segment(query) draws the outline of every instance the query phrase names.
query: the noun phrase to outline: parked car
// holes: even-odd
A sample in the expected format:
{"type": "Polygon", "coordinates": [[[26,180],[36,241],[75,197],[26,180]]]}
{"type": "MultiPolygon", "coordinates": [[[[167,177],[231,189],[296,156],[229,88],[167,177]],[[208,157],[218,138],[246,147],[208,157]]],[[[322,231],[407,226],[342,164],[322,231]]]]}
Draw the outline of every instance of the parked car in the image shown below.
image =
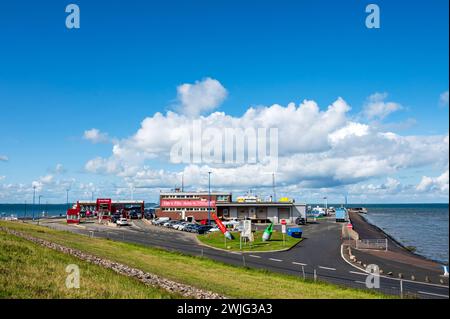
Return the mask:
{"type": "Polygon", "coordinates": [[[162,217],[158,218],[152,221],[152,224],[155,225],[160,226],[164,223],[169,221],[171,219],[168,217],[162,217]]]}
{"type": "Polygon", "coordinates": [[[306,223],[306,219],[301,217],[298,217],[297,219],[296,217],[295,224],[300,225],[305,225],[306,223]]]}
{"type": "Polygon", "coordinates": [[[209,230],[213,228],[213,226],[206,225],[202,225],[198,227],[197,226],[196,233],[200,234],[204,234],[208,232],[209,230]]]}
{"type": "Polygon", "coordinates": [[[182,230],[179,228],[183,227],[185,227],[183,226],[187,223],[185,222],[181,221],[177,223],[172,226],[173,228],[177,230],[182,230]]]}
{"type": "Polygon", "coordinates": [[[128,220],[125,218],[120,218],[116,221],[117,225],[121,226],[125,226],[128,225],[128,220]]]}
{"type": "Polygon", "coordinates": [[[196,232],[196,229],[201,225],[195,224],[190,224],[186,226],[185,225],[184,231],[191,232],[196,232]]]}
{"type": "Polygon", "coordinates": [[[211,227],[213,228],[209,229],[209,232],[217,232],[221,230],[217,227],[211,227]]]}

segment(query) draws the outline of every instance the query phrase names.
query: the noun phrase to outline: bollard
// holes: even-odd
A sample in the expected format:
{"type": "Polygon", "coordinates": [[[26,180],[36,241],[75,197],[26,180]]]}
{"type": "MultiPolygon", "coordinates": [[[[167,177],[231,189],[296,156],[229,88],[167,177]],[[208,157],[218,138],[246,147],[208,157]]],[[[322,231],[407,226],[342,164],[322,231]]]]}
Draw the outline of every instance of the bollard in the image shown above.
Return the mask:
{"type": "Polygon", "coordinates": [[[403,298],[403,280],[400,280],[400,294],[402,300],[403,298]]]}
{"type": "Polygon", "coordinates": [[[431,282],[429,278],[429,276],[425,276],[425,282],[430,283],[431,282]]]}
{"type": "Polygon", "coordinates": [[[303,279],[305,280],[306,279],[304,267],[302,264],[302,269],[303,279]]]}
{"type": "Polygon", "coordinates": [[[399,279],[403,279],[403,274],[401,273],[398,274],[399,279]]]}
{"type": "Polygon", "coordinates": [[[411,275],[411,280],[414,281],[415,281],[415,276],[413,275],[411,275]]]}
{"type": "Polygon", "coordinates": [[[246,267],[245,256],[245,254],[242,254],[243,262],[243,266],[246,267]]]}
{"type": "Polygon", "coordinates": [[[204,255],[204,250],[205,249],[201,248],[201,257],[205,256],[204,255]]]}
{"type": "Polygon", "coordinates": [[[317,280],[317,272],[315,268],[314,270],[314,282],[318,281],[317,280]]]}

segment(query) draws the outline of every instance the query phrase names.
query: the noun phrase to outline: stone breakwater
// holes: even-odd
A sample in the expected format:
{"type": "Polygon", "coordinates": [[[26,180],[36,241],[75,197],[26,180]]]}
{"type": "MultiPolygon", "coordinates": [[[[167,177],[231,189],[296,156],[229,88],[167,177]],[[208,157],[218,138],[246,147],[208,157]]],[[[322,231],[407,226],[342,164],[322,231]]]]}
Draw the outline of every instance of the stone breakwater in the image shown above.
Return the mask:
{"type": "Polygon", "coordinates": [[[75,249],[34,237],[24,233],[6,228],[0,226],[0,230],[9,234],[22,238],[40,245],[47,248],[74,256],[84,261],[106,268],[111,269],[119,274],[134,278],[147,285],[164,289],[172,293],[178,294],[186,298],[203,299],[226,299],[226,297],[219,294],[207,291],[188,285],[183,284],[163,278],[157,275],[150,273],[115,262],[89,254],[80,251],[75,249]]]}

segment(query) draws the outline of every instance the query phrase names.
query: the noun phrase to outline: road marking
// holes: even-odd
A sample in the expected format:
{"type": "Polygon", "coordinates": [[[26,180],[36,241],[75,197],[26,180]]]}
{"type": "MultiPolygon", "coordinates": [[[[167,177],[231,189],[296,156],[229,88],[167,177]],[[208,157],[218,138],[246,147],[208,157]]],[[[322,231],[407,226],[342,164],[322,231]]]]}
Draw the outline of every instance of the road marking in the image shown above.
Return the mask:
{"type": "Polygon", "coordinates": [[[428,295],[440,297],[449,298],[449,296],[448,295],[444,295],[438,294],[427,292],[422,291],[418,291],[419,294],[423,294],[428,295]]]}
{"type": "Polygon", "coordinates": [[[368,274],[366,273],[351,271],[348,272],[350,273],[360,275],[368,276],[368,274]]]}
{"type": "Polygon", "coordinates": [[[240,255],[241,255],[241,253],[235,252],[230,252],[231,254],[240,255]]]}
{"type": "Polygon", "coordinates": [[[283,260],[271,258],[269,258],[269,260],[277,262],[282,262],[283,260]]]}
{"type": "MultiPolygon", "coordinates": [[[[444,288],[448,289],[450,287],[444,285],[429,283],[417,281],[410,280],[404,279],[395,278],[382,275],[380,275],[380,278],[389,279],[387,280],[401,281],[410,283],[436,287],[444,288]]],[[[344,245],[342,243],[341,248],[341,257],[346,263],[352,267],[361,271],[364,271],[364,269],[355,265],[350,262],[344,257],[343,250],[344,245]]]]}
{"type": "Polygon", "coordinates": [[[296,262],[292,262],[292,264],[304,266],[307,266],[307,264],[296,262]]]}
{"type": "Polygon", "coordinates": [[[359,281],[355,281],[355,283],[358,283],[366,285],[366,282],[359,281]]]}
{"type": "Polygon", "coordinates": [[[318,266],[319,268],[332,271],[336,271],[336,269],[334,268],[328,267],[318,266]]]}
{"type": "Polygon", "coordinates": [[[249,255],[249,257],[257,258],[261,258],[261,256],[253,255],[249,255]]]}

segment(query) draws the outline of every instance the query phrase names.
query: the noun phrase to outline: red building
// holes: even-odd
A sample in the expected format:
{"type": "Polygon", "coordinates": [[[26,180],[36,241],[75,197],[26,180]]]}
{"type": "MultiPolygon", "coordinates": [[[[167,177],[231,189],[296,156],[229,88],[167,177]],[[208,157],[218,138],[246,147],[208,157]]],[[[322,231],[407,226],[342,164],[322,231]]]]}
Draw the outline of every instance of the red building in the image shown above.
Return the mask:
{"type": "Polygon", "coordinates": [[[113,214],[117,212],[122,212],[124,213],[123,217],[129,218],[129,210],[140,211],[140,217],[143,217],[145,205],[144,201],[135,200],[121,201],[114,201],[108,198],[98,198],[95,202],[79,201],[70,209],[67,210],[67,223],[78,223],[82,222],[87,218],[94,217],[98,217],[99,221],[106,220],[104,221],[110,220],[113,214]]]}
{"type": "Polygon", "coordinates": [[[211,213],[216,213],[218,203],[229,203],[232,199],[232,193],[212,192],[210,194],[207,192],[185,192],[177,191],[175,192],[168,192],[160,193],[160,206],[156,211],[157,217],[169,217],[174,220],[187,219],[202,220],[208,218],[208,206],[211,213]]]}

